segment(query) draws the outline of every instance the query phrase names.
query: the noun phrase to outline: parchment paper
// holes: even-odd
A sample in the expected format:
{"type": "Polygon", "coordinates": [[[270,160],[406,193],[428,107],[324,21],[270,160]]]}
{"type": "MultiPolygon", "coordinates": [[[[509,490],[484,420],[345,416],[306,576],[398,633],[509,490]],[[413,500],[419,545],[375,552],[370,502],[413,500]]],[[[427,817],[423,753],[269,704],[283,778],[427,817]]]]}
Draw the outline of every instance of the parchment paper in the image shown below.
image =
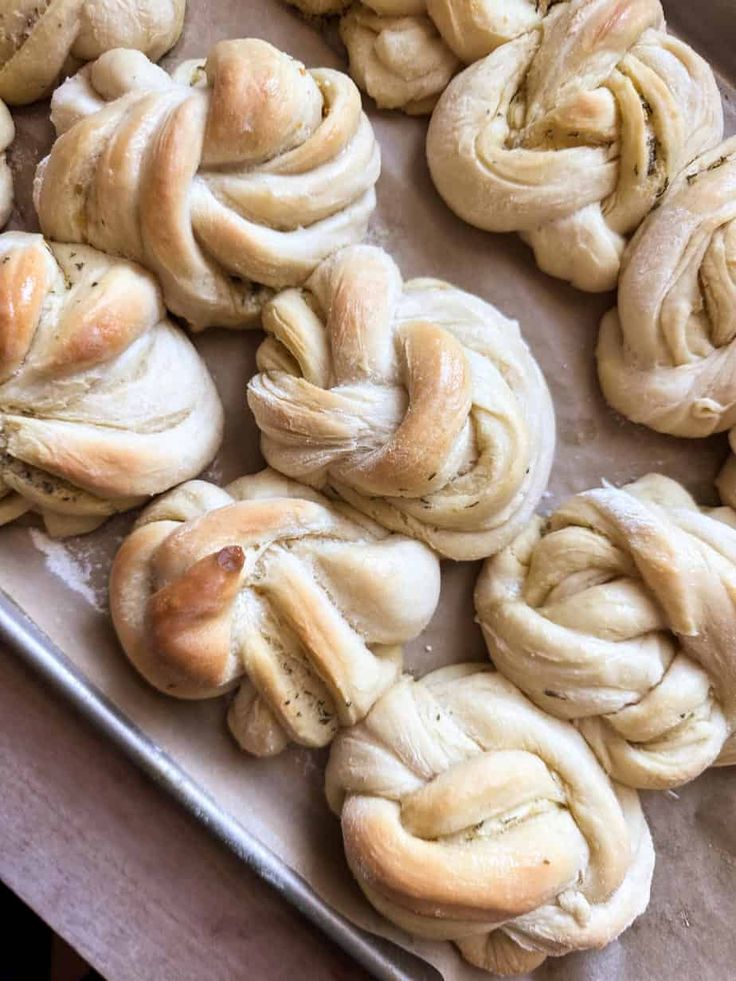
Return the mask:
{"type": "MultiPolygon", "coordinates": [[[[490,977],[465,965],[451,945],[414,941],[382,920],[365,902],[349,875],[342,854],[339,826],[322,799],[323,754],[292,747],[275,760],[253,760],[240,752],[225,731],[223,700],[187,704],[156,694],[139,679],[118,649],[106,613],[106,581],[111,557],[134,519],[129,515],[116,518],[95,534],[63,544],[51,542],[38,528],[15,526],[0,530],[0,584],[100,688],[235,817],[302,875],[327,902],[361,927],[385,935],[435,965],[447,979],[478,980],[490,977]]],[[[612,295],[588,296],[539,273],[527,248],[514,235],[496,236],[472,230],[449,212],[431,186],[424,157],[425,121],[369,108],[383,150],[383,167],[369,240],[392,251],[405,275],[439,276],[482,296],[516,319],[547,377],[556,406],[559,444],[550,487],[541,507],[548,509],[567,495],[599,484],[602,478],[619,484],[655,468],[680,480],[704,501],[715,502],[712,481],[728,450],[725,437],[681,442],[626,423],[605,406],[596,383],[593,354],[600,316],[612,303],[612,295]]],[[[572,981],[697,978],[701,981],[736,979],[736,819],[736,774],[724,769],[711,771],[677,793],[642,795],[655,840],[658,858],[649,912],[607,950],[548,960],[534,977],[572,981]]],[[[166,63],[204,54],[220,37],[264,37],[311,65],[344,66],[335,43],[277,0],[190,0],[185,35],[166,63]]],[[[207,477],[222,482],[261,468],[256,427],[245,405],[245,384],[252,373],[260,332],[209,331],[195,339],[214,375],[227,409],[226,443],[207,477]]],[[[473,620],[472,589],[480,565],[444,563],[442,601],[430,627],[407,651],[407,667],[418,674],[448,662],[486,657],[480,633],[473,620]]],[[[14,112],[19,136],[10,154],[19,199],[10,227],[37,229],[30,193],[35,162],[46,153],[53,137],[45,105],[14,112]]],[[[733,13],[729,0],[710,0],[694,6],[672,0],[666,12],[676,27],[676,11],[697,22],[700,50],[736,77],[733,59],[733,13]]],[[[728,133],[735,130],[733,92],[724,82],[728,133]]]]}

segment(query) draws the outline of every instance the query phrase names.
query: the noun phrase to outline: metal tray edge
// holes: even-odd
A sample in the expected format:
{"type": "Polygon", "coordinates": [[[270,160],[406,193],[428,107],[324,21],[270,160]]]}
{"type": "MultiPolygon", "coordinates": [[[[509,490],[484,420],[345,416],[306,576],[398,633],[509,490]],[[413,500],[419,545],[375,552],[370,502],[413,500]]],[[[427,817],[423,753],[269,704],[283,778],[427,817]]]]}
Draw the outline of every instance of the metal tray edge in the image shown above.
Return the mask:
{"type": "MultiPolygon", "coordinates": [[[[376,945],[390,942],[366,934],[335,911],[313,892],[308,883],[237,821],[219,808],[215,801],[140,729],[120,712],[109,699],[85,678],[58,646],[50,640],[4,590],[0,589],[0,639],[68,701],[89,721],[106,735],[125,755],[171,795],[191,814],[289,902],[376,978],[382,981],[416,981],[417,975],[394,965],[376,945]]],[[[439,978],[438,972],[425,962],[421,962],[423,978],[439,978]]],[[[392,945],[395,957],[405,953],[392,945]]]]}

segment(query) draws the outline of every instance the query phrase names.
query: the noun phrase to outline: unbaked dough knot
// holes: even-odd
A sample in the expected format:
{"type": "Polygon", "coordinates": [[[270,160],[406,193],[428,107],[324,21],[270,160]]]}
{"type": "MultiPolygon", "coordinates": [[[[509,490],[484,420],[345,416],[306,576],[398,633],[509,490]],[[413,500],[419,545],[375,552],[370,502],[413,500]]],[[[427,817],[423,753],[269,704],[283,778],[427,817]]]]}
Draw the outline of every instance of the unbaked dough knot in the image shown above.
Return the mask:
{"type": "Polygon", "coordinates": [[[426,149],[433,180],[450,207],[467,222],[492,231],[518,231],[532,247],[541,269],[587,290],[608,290],[615,285],[626,240],[665,191],[670,181],[693,157],[720,141],[723,125],[721,103],[713,74],[706,62],[682,42],[666,34],[659,0],[575,0],[554,5],[537,28],[502,46],[458,76],[445,91],[432,117],[426,149]]]}
{"type": "Polygon", "coordinates": [[[507,548],[487,564],[476,586],[477,613],[494,663],[541,707],[559,717],[574,720],[613,778],[634,787],[664,788],[686,783],[720,758],[726,763],[736,714],[736,658],[732,655],[736,615],[736,517],[730,508],[701,509],[680,485],[666,477],[650,475],[622,489],[610,487],[578,494],[556,510],[546,522],[538,518],[507,548]]]}

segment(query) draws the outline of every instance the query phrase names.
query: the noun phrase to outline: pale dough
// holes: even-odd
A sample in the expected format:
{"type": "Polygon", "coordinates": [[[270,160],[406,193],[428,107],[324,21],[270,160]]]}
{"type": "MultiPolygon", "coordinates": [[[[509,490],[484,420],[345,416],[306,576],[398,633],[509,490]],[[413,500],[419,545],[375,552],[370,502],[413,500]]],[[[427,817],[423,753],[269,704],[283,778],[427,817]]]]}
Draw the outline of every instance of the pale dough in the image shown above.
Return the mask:
{"type": "Polygon", "coordinates": [[[249,383],[248,401],[262,432],[262,450],[271,467],[345,500],[387,527],[427,542],[443,556],[466,560],[490,555],[508,542],[532,514],[546,486],[555,446],[554,414],[547,386],[515,323],[483,300],[436,279],[403,280],[395,263],[384,250],[354,245],[321,264],[303,290],[288,290],[278,295],[263,311],[267,337],[257,354],[259,373],[249,383]]]}

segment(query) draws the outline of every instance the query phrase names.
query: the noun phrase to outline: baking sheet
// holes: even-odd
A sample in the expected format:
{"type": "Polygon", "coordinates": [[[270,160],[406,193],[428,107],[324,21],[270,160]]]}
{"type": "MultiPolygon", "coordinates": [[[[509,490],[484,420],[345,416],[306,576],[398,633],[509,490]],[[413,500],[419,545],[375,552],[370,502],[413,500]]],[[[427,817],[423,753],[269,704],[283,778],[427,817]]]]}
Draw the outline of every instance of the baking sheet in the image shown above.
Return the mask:
{"type": "MultiPolygon", "coordinates": [[[[0,530],[0,584],[117,710],[173,761],[194,787],[209,796],[223,821],[238,822],[312,886],[316,896],[359,926],[389,938],[438,968],[445,978],[474,981],[490,977],[465,965],[451,945],[414,941],[385,922],[364,902],[343,860],[338,822],[329,815],[321,790],[325,753],[292,747],[275,760],[253,760],[239,751],[225,730],[223,701],[180,703],[153,692],[137,676],[117,648],[106,613],[106,581],[111,557],[133,521],[130,515],[118,517],[92,535],[62,544],[50,541],[38,528],[15,526],[0,530]]],[[[567,495],[609,480],[619,484],[654,468],[679,479],[704,501],[714,501],[712,481],[728,450],[725,436],[694,442],[677,441],[628,424],[606,408],[597,387],[593,355],[600,315],[612,304],[612,297],[585,295],[538,272],[530,253],[516,236],[494,236],[469,228],[449,212],[431,187],[424,156],[425,121],[369,109],[383,152],[383,168],[369,240],[392,251],[405,276],[435,275],[477,293],[517,319],[548,380],[557,410],[558,448],[550,486],[541,506],[546,510],[567,495]]],[[[705,981],[735,977],[736,952],[734,866],[736,855],[736,781],[730,770],[714,770],[676,793],[642,795],[659,854],[650,909],[621,939],[604,950],[549,960],[533,977],[582,981],[697,977],[705,981]]],[[[205,54],[214,40],[259,35],[312,65],[343,67],[337,45],[276,0],[191,0],[184,37],[165,63],[205,54]]],[[[245,406],[245,384],[254,370],[260,334],[210,330],[195,341],[210,366],[227,408],[226,443],[206,477],[224,482],[261,467],[255,425],[245,406]]],[[[444,563],[442,601],[429,629],[407,649],[407,668],[419,674],[448,662],[486,657],[480,633],[473,621],[472,588],[480,565],[444,563]]],[[[685,1],[666,5],[671,26],[688,38],[688,30],[697,31],[698,49],[735,78],[732,0],[709,0],[692,7],[685,1]]],[[[53,138],[45,105],[14,112],[19,137],[10,153],[18,200],[10,227],[37,229],[30,197],[34,163],[47,152],[53,138]]],[[[724,80],[728,134],[736,130],[734,91],[724,80]]],[[[397,972],[416,978],[432,975],[419,967],[396,960],[397,972]]]]}

